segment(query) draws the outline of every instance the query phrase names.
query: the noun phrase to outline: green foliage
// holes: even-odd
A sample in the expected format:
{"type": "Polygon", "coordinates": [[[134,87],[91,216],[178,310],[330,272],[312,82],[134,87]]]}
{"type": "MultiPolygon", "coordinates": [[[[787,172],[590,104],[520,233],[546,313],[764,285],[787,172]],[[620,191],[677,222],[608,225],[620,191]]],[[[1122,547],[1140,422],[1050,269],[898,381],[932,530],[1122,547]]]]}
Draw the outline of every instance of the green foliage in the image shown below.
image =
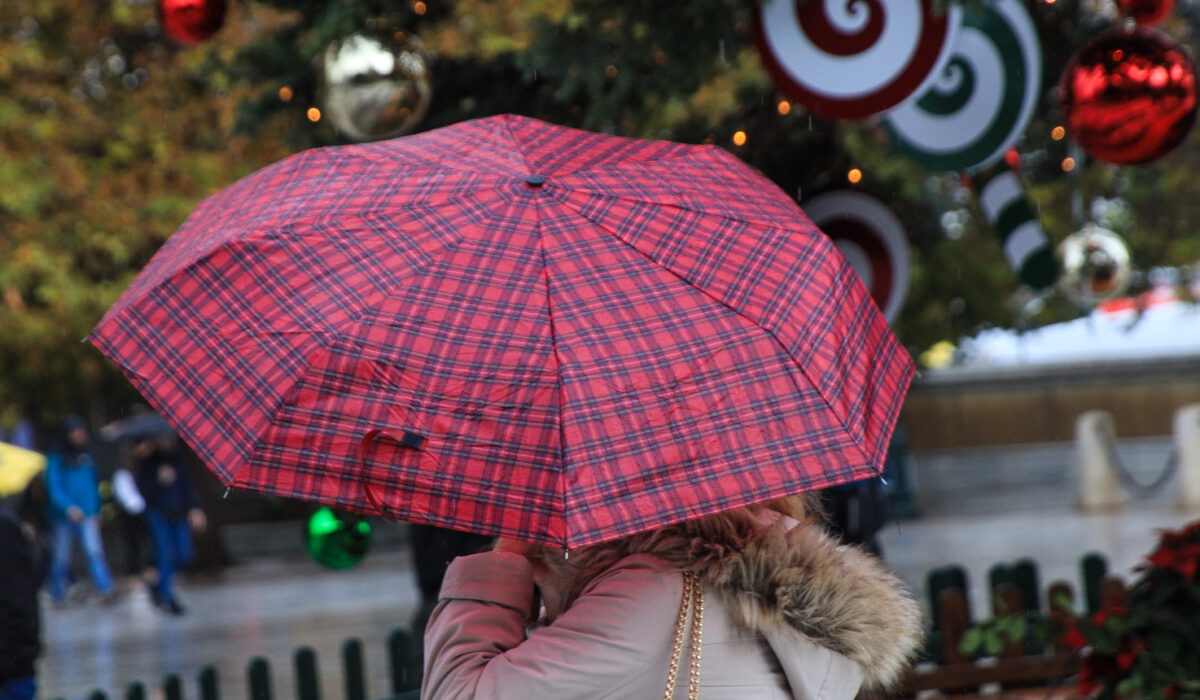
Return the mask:
{"type": "Polygon", "coordinates": [[[132,389],[94,348],[79,342],[200,198],[247,172],[287,153],[272,141],[231,141],[228,134],[235,96],[219,88],[221,73],[203,70],[204,55],[172,48],[154,29],[154,7],[80,0],[16,0],[0,4],[0,211],[0,367],[0,391],[7,421],[24,412],[51,426],[63,413],[87,411],[97,398],[121,407],[137,398],[132,389]]]}
{"type": "Polygon", "coordinates": [[[1008,645],[1015,643],[1025,643],[1031,641],[1038,645],[1044,644],[1048,635],[1049,626],[1046,619],[1034,614],[1020,615],[1012,614],[986,619],[974,625],[965,632],[959,648],[961,652],[971,658],[990,657],[999,655],[1008,645]]]}

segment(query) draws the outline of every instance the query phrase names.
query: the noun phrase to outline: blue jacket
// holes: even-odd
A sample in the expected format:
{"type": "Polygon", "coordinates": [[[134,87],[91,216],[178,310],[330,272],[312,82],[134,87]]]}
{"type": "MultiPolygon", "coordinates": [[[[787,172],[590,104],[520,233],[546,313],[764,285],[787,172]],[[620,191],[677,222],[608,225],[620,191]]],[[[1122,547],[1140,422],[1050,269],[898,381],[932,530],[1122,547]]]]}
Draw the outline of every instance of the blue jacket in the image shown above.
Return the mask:
{"type": "Polygon", "coordinates": [[[66,510],[71,506],[78,506],[86,516],[96,515],[100,508],[100,501],[95,463],[90,454],[84,451],[70,451],[65,453],[51,452],[47,458],[46,484],[48,499],[49,518],[55,521],[67,520],[66,510]]]}

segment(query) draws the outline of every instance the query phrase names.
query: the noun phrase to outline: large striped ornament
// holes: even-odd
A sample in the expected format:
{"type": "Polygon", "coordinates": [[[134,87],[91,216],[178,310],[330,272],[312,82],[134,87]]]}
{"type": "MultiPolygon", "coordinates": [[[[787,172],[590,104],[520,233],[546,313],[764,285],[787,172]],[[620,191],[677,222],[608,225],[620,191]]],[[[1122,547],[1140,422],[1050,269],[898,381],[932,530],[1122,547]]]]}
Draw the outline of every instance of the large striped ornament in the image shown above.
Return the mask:
{"type": "Polygon", "coordinates": [[[926,92],[889,112],[884,120],[896,148],[931,170],[962,171],[986,167],[1000,159],[1026,129],[1039,96],[1042,70],[1040,45],[1034,24],[1020,0],[985,0],[967,5],[958,37],[948,64],[926,92]]]}
{"type": "Polygon", "coordinates": [[[1043,229],[1016,173],[1002,163],[972,175],[972,182],[978,194],[979,202],[987,220],[1000,239],[1007,260],[1022,282],[1036,290],[1047,289],[1054,285],[1059,275],[1059,266],[1050,241],[1043,229]]]}
{"type": "Polygon", "coordinates": [[[902,223],[886,205],[871,196],[853,190],[839,190],[819,194],[801,205],[810,219],[826,234],[855,270],[886,319],[892,323],[900,312],[909,287],[910,265],[907,236],[902,223]]]}
{"type": "Polygon", "coordinates": [[[953,3],[946,11],[934,10],[935,0],[764,0],[752,15],[754,32],[762,61],[782,93],[821,116],[844,119],[859,119],[886,111],[912,95],[920,93],[937,76],[948,59],[961,19],[961,9],[953,3]]]}

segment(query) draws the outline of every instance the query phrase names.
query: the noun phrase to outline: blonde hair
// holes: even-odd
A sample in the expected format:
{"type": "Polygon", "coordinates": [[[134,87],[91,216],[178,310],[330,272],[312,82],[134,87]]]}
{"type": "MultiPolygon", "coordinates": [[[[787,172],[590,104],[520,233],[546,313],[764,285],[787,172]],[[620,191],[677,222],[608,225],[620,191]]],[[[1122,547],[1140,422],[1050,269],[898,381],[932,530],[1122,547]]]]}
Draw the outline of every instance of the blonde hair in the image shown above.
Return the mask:
{"type": "Polygon", "coordinates": [[[554,579],[563,583],[563,608],[569,607],[591,580],[621,559],[632,554],[649,553],[665,561],[673,568],[680,571],[702,571],[734,552],[741,551],[749,540],[761,530],[762,522],[758,516],[762,510],[771,510],[799,520],[818,517],[820,510],[817,494],[806,493],[685,521],[570,551],[567,557],[562,550],[545,547],[531,555],[550,570],[554,579]]]}

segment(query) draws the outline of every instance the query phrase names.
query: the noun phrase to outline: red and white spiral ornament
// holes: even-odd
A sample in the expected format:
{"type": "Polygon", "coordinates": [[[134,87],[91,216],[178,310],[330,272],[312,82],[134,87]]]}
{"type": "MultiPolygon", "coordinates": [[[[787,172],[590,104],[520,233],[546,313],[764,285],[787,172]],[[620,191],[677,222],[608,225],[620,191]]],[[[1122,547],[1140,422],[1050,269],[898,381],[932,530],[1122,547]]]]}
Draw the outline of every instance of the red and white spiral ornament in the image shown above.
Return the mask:
{"type": "Polygon", "coordinates": [[[923,88],[940,72],[949,56],[961,19],[961,10],[956,4],[943,11],[934,9],[934,0],[810,0],[802,3],[791,0],[765,0],[753,14],[755,36],[764,65],[782,92],[799,104],[820,115],[840,119],[860,119],[889,110],[923,88]]]}
{"type": "Polygon", "coordinates": [[[871,196],[854,190],[836,190],[818,195],[802,204],[805,213],[830,239],[855,270],[886,319],[892,323],[900,312],[909,287],[910,271],[910,259],[906,232],[897,216],[883,203],[871,196]]]}

